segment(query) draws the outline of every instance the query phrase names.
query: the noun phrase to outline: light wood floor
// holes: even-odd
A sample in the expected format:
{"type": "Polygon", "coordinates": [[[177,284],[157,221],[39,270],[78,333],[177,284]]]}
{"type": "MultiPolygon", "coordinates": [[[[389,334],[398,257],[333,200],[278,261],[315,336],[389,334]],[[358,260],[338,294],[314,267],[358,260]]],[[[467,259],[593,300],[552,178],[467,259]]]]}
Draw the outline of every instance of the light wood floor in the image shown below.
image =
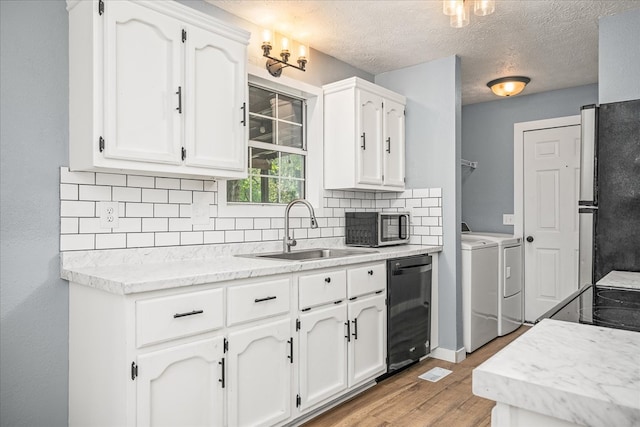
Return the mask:
{"type": "Polygon", "coordinates": [[[472,370],[530,328],[524,325],[516,331],[506,336],[497,338],[471,354],[462,362],[458,364],[428,358],[406,370],[385,380],[354,398],[306,423],[303,427],[350,427],[407,426],[416,427],[435,426],[456,427],[477,426],[490,427],[490,414],[495,402],[473,395],[471,390],[472,370]],[[454,371],[446,377],[435,383],[419,379],[419,375],[435,367],[440,367],[454,371]]]}

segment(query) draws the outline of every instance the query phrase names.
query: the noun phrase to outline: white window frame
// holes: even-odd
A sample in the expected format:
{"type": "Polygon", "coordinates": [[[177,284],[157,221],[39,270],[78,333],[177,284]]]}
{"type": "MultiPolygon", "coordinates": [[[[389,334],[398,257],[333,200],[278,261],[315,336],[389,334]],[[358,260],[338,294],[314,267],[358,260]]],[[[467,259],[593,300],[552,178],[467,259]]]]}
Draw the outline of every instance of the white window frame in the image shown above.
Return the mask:
{"type": "MultiPolygon", "coordinates": [[[[305,178],[306,182],[306,200],[311,203],[317,216],[324,216],[323,203],[324,199],[323,176],[323,92],[321,88],[284,76],[277,78],[271,76],[268,71],[252,64],[248,64],[248,82],[268,89],[272,89],[281,93],[306,100],[306,140],[307,148],[305,178]]],[[[227,203],[227,185],[226,180],[219,180],[218,185],[218,217],[283,217],[285,204],[227,203]]],[[[291,212],[291,216],[302,217],[308,216],[307,209],[295,208],[291,212]]]]}

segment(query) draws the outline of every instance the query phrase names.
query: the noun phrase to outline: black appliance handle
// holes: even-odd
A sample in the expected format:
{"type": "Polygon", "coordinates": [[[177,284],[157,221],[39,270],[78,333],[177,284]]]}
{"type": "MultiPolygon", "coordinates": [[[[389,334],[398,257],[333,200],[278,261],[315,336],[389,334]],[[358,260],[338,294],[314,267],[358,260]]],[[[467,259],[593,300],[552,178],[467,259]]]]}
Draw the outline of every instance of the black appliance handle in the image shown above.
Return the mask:
{"type": "Polygon", "coordinates": [[[394,269],[392,273],[394,276],[397,275],[402,275],[415,274],[424,273],[432,270],[432,264],[427,264],[425,265],[420,265],[412,267],[406,267],[394,269]]]}
{"type": "Polygon", "coordinates": [[[408,215],[401,215],[400,214],[398,224],[399,222],[399,231],[398,235],[400,239],[404,240],[408,239],[408,235],[409,217],[408,215]]]}

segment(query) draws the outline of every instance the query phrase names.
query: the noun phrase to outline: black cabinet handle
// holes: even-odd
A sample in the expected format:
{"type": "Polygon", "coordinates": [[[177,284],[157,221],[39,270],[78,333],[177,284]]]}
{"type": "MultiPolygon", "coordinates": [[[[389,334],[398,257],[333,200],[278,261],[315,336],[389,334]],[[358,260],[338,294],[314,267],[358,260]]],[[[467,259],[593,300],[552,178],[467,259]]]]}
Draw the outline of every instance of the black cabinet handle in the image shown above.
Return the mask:
{"type": "Polygon", "coordinates": [[[241,122],[242,125],[246,127],[246,102],[244,102],[242,107],[241,108],[243,112],[243,118],[241,122]]]}
{"type": "Polygon", "coordinates": [[[262,298],[258,298],[254,300],[256,304],[257,303],[272,300],[276,299],[278,297],[274,296],[267,296],[269,297],[262,298]]]}
{"type": "Polygon", "coordinates": [[[534,241],[534,240],[533,236],[527,236],[526,240],[530,243],[534,241]]]}
{"type": "Polygon", "coordinates": [[[226,385],[225,366],[225,358],[222,358],[220,362],[219,361],[219,365],[221,365],[221,377],[218,381],[221,383],[221,387],[224,389],[226,385]]]}
{"type": "Polygon", "coordinates": [[[173,318],[178,318],[195,315],[200,314],[201,314],[205,311],[201,310],[193,310],[193,311],[185,313],[178,313],[174,314],[173,318]]]}
{"type": "Polygon", "coordinates": [[[331,282],[331,278],[330,277],[327,277],[323,280],[327,283],[330,283],[331,282]]]}
{"type": "Polygon", "coordinates": [[[373,270],[369,270],[368,273],[368,275],[372,276],[374,274],[373,270]]]}
{"type": "Polygon", "coordinates": [[[432,270],[432,265],[430,264],[426,264],[426,265],[411,267],[397,268],[399,269],[392,270],[392,275],[418,274],[426,272],[432,270]]]}
{"type": "Polygon", "coordinates": [[[359,339],[358,338],[357,325],[357,318],[353,320],[354,327],[354,331],[353,335],[355,340],[359,339]]]}
{"type": "Polygon", "coordinates": [[[391,148],[390,150],[391,145],[390,141],[390,137],[388,137],[386,141],[388,145],[387,146],[387,150],[386,148],[387,153],[391,153],[391,148]]]}
{"type": "Polygon", "coordinates": [[[182,90],[180,85],[176,94],[177,96],[178,94],[178,106],[176,109],[181,115],[182,111],[182,90]]]}
{"type": "Polygon", "coordinates": [[[293,337],[291,337],[290,340],[286,341],[289,343],[290,347],[290,353],[287,357],[290,359],[290,363],[293,363],[293,337]]]}
{"type": "Polygon", "coordinates": [[[346,339],[347,337],[347,342],[350,342],[351,339],[350,338],[351,335],[350,330],[350,323],[348,320],[345,324],[347,328],[347,333],[345,337],[346,339]]]}
{"type": "Polygon", "coordinates": [[[366,150],[366,134],[364,131],[361,136],[362,142],[361,148],[364,150],[366,150]]]}

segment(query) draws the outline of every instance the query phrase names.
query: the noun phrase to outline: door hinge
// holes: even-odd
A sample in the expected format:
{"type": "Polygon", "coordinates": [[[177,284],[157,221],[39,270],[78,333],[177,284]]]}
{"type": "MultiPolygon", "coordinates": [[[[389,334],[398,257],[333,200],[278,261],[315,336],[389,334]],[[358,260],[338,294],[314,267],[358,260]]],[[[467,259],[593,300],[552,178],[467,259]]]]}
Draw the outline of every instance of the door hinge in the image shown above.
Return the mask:
{"type": "Polygon", "coordinates": [[[296,407],[300,407],[301,403],[301,397],[298,393],[296,396],[296,407]]]}
{"type": "Polygon", "coordinates": [[[134,362],[132,362],[131,365],[131,380],[135,380],[135,379],[138,375],[138,365],[134,362]]]}
{"type": "Polygon", "coordinates": [[[104,151],[105,147],[105,141],[103,137],[101,135],[99,138],[99,151],[102,152],[104,151]]]}
{"type": "Polygon", "coordinates": [[[301,328],[301,324],[300,319],[296,319],[296,331],[299,331],[301,328]]]}
{"type": "Polygon", "coordinates": [[[223,352],[226,353],[228,352],[228,340],[225,338],[224,337],[223,344],[223,352]]]}
{"type": "Polygon", "coordinates": [[[185,29],[182,29],[182,41],[184,44],[187,39],[187,33],[185,29]]]}
{"type": "Polygon", "coordinates": [[[186,158],[187,153],[185,148],[183,147],[182,146],[181,153],[181,159],[184,161],[186,158]]]}
{"type": "Polygon", "coordinates": [[[98,11],[99,15],[103,15],[104,13],[104,2],[103,0],[99,0],[98,5],[98,11]]]}
{"type": "Polygon", "coordinates": [[[384,108],[384,102],[382,102],[382,108],[384,108]]]}
{"type": "Polygon", "coordinates": [[[403,115],[406,116],[406,110],[407,109],[403,110],[403,115]]]}

